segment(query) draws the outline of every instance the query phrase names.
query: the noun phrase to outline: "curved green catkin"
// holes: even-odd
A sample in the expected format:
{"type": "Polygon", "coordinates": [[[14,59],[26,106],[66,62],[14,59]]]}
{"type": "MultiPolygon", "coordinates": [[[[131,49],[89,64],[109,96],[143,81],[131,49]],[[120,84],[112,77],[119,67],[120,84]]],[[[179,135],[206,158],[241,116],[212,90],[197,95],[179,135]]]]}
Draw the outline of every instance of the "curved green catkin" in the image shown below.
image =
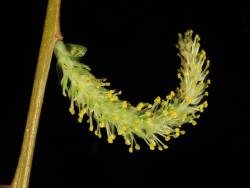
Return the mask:
{"type": "Polygon", "coordinates": [[[71,114],[78,113],[78,121],[81,122],[85,113],[89,118],[89,130],[94,132],[100,139],[102,136],[101,128],[105,130],[108,142],[112,144],[117,135],[123,135],[126,145],[129,145],[129,152],[133,152],[134,149],[139,151],[140,147],[137,141],[138,137],[144,140],[151,150],[155,150],[156,146],[159,150],[168,149],[166,142],[172,138],[176,138],[185,133],[185,131],[181,129],[183,124],[188,123],[195,125],[197,124],[195,119],[199,118],[199,113],[203,111],[208,105],[207,101],[202,101],[204,96],[208,96],[208,92],[205,91],[211,81],[206,78],[208,74],[209,60],[206,61],[206,55],[204,50],[200,50],[199,35],[193,36],[193,31],[189,30],[183,35],[179,34],[179,40],[176,46],[179,50],[178,56],[181,58],[181,66],[179,70],[177,76],[180,80],[180,85],[175,91],[171,91],[165,98],[156,97],[153,104],[140,102],[137,106],[132,106],[129,102],[120,100],[118,96],[122,93],[114,90],[109,90],[105,87],[111,85],[103,79],[97,79],[90,73],[90,69],[87,65],[79,63],[79,57],[83,56],[87,50],[84,46],[69,44],[65,46],[62,41],[58,41],[54,50],[58,61],[58,65],[62,68],[63,76],[61,82],[63,95],[69,97],[71,101],[69,110],[71,114]]]}

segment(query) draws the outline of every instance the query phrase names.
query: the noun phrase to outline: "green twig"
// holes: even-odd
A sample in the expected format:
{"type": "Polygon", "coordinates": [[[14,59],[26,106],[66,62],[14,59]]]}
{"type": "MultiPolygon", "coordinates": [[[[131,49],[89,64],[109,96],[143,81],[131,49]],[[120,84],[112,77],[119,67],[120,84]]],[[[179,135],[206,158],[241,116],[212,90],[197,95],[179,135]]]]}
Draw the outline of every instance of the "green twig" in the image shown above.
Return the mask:
{"type": "Polygon", "coordinates": [[[35,145],[36,138],[39,122],[40,115],[43,101],[48,74],[52,57],[54,47],[56,42],[62,39],[62,36],[60,32],[60,26],[59,21],[61,0],[49,0],[48,2],[46,18],[45,19],[44,30],[41,43],[38,60],[36,71],[30,103],[27,119],[21,152],[18,163],[14,178],[11,184],[11,188],[26,188],[29,186],[29,182],[33,156],[35,145]]]}

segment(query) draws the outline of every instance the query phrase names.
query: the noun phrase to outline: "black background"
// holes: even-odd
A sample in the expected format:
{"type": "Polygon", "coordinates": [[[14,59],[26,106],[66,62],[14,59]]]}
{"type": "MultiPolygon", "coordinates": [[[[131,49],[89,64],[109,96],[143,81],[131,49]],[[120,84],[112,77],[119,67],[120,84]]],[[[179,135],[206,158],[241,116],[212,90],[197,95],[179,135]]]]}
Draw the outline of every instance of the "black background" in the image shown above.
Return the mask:
{"type": "MultiPolygon", "coordinates": [[[[34,156],[30,187],[74,187],[105,186],[114,187],[139,185],[144,187],[177,186],[181,185],[194,186],[214,185],[237,182],[238,184],[246,182],[247,173],[242,172],[249,166],[248,152],[249,148],[249,68],[249,15],[247,5],[239,3],[232,5],[228,4],[220,5],[206,1],[187,5],[180,2],[175,5],[168,4],[157,1],[131,1],[119,0],[114,2],[108,1],[69,1],[63,0],[62,4],[61,27],[65,42],[82,44],[88,46],[88,52],[84,60],[92,69],[92,73],[99,78],[106,77],[112,83],[111,87],[123,91],[122,98],[128,100],[134,105],[141,101],[152,101],[158,95],[162,97],[179,85],[176,74],[180,62],[176,54],[177,33],[192,29],[200,35],[202,47],[206,50],[207,55],[211,62],[210,77],[212,84],[209,90],[209,107],[201,116],[196,127],[186,126],[187,134],[178,139],[171,141],[169,149],[163,152],[151,151],[144,145],[141,151],[130,154],[122,138],[117,139],[114,144],[108,144],[105,139],[99,139],[88,131],[87,122],[83,125],[77,123],[77,118],[68,113],[69,100],[61,95],[61,91],[55,67],[56,62],[54,57],[52,62],[46,90],[34,156]]],[[[43,27],[43,23],[46,11],[47,1],[16,1],[9,5],[2,5],[1,29],[4,33],[1,37],[1,97],[0,144],[0,184],[10,183],[14,173],[20,151],[33,80],[43,27]]]]}

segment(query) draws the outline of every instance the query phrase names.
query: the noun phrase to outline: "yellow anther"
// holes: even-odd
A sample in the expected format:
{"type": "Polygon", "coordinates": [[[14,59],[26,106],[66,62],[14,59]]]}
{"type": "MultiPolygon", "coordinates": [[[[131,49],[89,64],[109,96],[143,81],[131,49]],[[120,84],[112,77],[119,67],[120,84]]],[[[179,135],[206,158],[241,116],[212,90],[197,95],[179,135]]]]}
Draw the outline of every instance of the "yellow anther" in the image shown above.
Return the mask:
{"type": "Polygon", "coordinates": [[[171,131],[168,129],[166,129],[165,132],[166,135],[170,135],[171,131]]]}
{"type": "Polygon", "coordinates": [[[94,133],[97,137],[98,135],[98,131],[96,130],[95,129],[94,133]]]}
{"type": "Polygon", "coordinates": [[[161,102],[161,98],[159,96],[153,101],[156,103],[160,104],[161,102]]]}
{"type": "Polygon", "coordinates": [[[207,81],[207,84],[211,84],[211,80],[209,78],[207,81]]]}
{"type": "Polygon", "coordinates": [[[203,94],[206,96],[208,96],[209,95],[207,91],[203,94]]]}
{"type": "Polygon", "coordinates": [[[181,130],[180,132],[183,136],[186,132],[184,130],[181,130]]]}
{"type": "Polygon", "coordinates": [[[112,94],[111,93],[107,93],[107,95],[110,99],[112,96],[112,94]]]}
{"type": "Polygon", "coordinates": [[[172,115],[175,119],[177,116],[177,112],[173,111],[172,114],[172,115]]]}
{"type": "Polygon", "coordinates": [[[152,121],[152,117],[151,119],[150,117],[146,119],[146,122],[148,126],[151,126],[152,121]]]}
{"type": "Polygon", "coordinates": [[[185,114],[183,114],[181,118],[182,118],[183,122],[186,118],[188,116],[185,114]]]}
{"type": "Polygon", "coordinates": [[[82,117],[78,117],[78,122],[81,123],[83,119],[82,117]]]}
{"type": "Polygon", "coordinates": [[[181,78],[181,73],[178,73],[177,76],[180,80],[181,78]]]}
{"type": "Polygon", "coordinates": [[[124,132],[120,129],[118,129],[117,132],[118,135],[122,135],[124,132]]]}
{"type": "Polygon", "coordinates": [[[130,147],[129,150],[130,153],[134,152],[133,151],[133,147],[130,147]]]}
{"type": "Polygon", "coordinates": [[[197,122],[195,121],[193,121],[191,122],[193,126],[197,125],[197,122]]]}
{"type": "Polygon", "coordinates": [[[175,96],[175,92],[173,91],[172,90],[170,94],[173,98],[175,96]]]}
{"type": "Polygon", "coordinates": [[[99,137],[97,138],[101,138],[102,136],[100,132],[99,132],[97,136],[99,137]]]}
{"type": "Polygon", "coordinates": [[[67,95],[65,91],[62,92],[62,93],[65,98],[67,95]]]}
{"type": "Polygon", "coordinates": [[[112,140],[115,140],[116,139],[116,135],[112,134],[111,136],[112,140]]]}
{"type": "Polygon", "coordinates": [[[137,144],[136,143],[135,148],[136,150],[140,150],[140,146],[137,144]]]}
{"type": "Polygon", "coordinates": [[[152,112],[148,111],[144,114],[147,114],[145,115],[149,117],[152,116],[152,112]]]}
{"type": "Polygon", "coordinates": [[[128,105],[127,101],[123,101],[122,104],[122,108],[125,109],[129,106],[128,105]]]}
{"type": "Polygon", "coordinates": [[[202,67],[200,66],[198,67],[197,68],[198,72],[202,72],[202,67]]]}
{"type": "Polygon", "coordinates": [[[156,146],[156,142],[153,140],[151,140],[150,142],[150,146],[151,145],[155,147],[156,146]]]}
{"type": "Polygon", "coordinates": [[[87,111],[87,109],[86,108],[82,109],[79,113],[79,116],[83,116],[87,111]]]}
{"type": "Polygon", "coordinates": [[[136,109],[139,111],[141,111],[141,110],[144,106],[145,105],[141,102],[137,105],[136,109]]]}
{"type": "Polygon", "coordinates": [[[150,148],[150,150],[154,150],[155,148],[155,147],[151,145],[150,148]]]}
{"type": "Polygon", "coordinates": [[[72,104],[69,109],[69,111],[73,116],[75,113],[74,106],[72,104]]]}
{"type": "Polygon", "coordinates": [[[94,127],[92,126],[94,125],[90,125],[89,129],[92,133],[94,127]]]}
{"type": "Polygon", "coordinates": [[[78,114],[79,118],[78,116],[78,122],[81,123],[84,115],[86,113],[87,109],[85,108],[81,110],[78,114]]]}
{"type": "Polygon", "coordinates": [[[141,129],[136,126],[135,125],[132,129],[136,132],[140,131],[141,129]]]}
{"type": "Polygon", "coordinates": [[[160,146],[158,146],[158,150],[161,151],[164,149],[160,146]]]}
{"type": "Polygon", "coordinates": [[[90,125],[89,128],[90,131],[92,132],[94,129],[93,125],[90,125]]]}
{"type": "Polygon", "coordinates": [[[208,107],[208,102],[206,100],[203,104],[203,107],[206,108],[208,107]]]}
{"type": "Polygon", "coordinates": [[[112,103],[114,101],[118,101],[119,97],[118,99],[118,96],[112,96],[111,99],[112,103]]]}
{"type": "Polygon", "coordinates": [[[126,145],[131,145],[131,144],[130,140],[126,139],[125,142],[126,145]]]}
{"type": "Polygon", "coordinates": [[[177,131],[176,134],[175,133],[174,138],[178,138],[180,135],[179,131],[178,133],[177,131]]]}
{"type": "Polygon", "coordinates": [[[170,136],[166,136],[165,139],[167,141],[168,141],[172,138],[170,136]]]}
{"type": "Polygon", "coordinates": [[[198,119],[199,117],[200,119],[200,114],[199,114],[194,117],[198,119]]]}
{"type": "Polygon", "coordinates": [[[196,34],[195,36],[195,40],[198,41],[200,41],[200,39],[199,35],[196,34]]]}
{"type": "Polygon", "coordinates": [[[99,84],[102,86],[110,86],[111,84],[109,82],[103,83],[103,82],[99,84]]]}
{"type": "Polygon", "coordinates": [[[147,108],[152,108],[152,104],[148,104],[147,108]]]}
{"type": "Polygon", "coordinates": [[[175,132],[177,133],[178,132],[179,134],[180,130],[179,128],[175,128],[175,132]]]}
{"type": "Polygon", "coordinates": [[[185,96],[185,100],[189,103],[193,102],[192,101],[191,97],[189,96],[185,96]]]}
{"type": "Polygon", "coordinates": [[[168,149],[168,146],[167,145],[163,145],[164,150],[165,149],[168,149]]]}
{"type": "Polygon", "coordinates": [[[129,129],[125,126],[123,126],[122,129],[123,131],[127,131],[129,129]]]}
{"type": "Polygon", "coordinates": [[[111,90],[107,92],[107,96],[110,98],[112,98],[114,91],[115,90],[111,90]]]}
{"type": "Polygon", "coordinates": [[[168,111],[163,111],[163,115],[166,116],[170,115],[169,114],[168,111]]]}
{"type": "Polygon", "coordinates": [[[113,139],[110,137],[109,136],[107,140],[108,142],[109,143],[113,143],[113,139]]]}
{"type": "Polygon", "coordinates": [[[105,126],[106,125],[102,122],[98,124],[100,125],[99,126],[100,128],[104,128],[105,126]]]}

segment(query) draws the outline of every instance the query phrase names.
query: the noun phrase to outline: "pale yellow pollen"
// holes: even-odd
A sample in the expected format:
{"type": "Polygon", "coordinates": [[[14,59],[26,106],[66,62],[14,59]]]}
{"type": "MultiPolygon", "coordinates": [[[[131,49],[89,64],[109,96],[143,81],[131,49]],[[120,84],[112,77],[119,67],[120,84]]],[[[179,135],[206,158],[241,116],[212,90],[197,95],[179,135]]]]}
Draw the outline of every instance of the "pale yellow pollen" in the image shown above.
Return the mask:
{"type": "Polygon", "coordinates": [[[164,149],[160,146],[158,146],[158,150],[161,151],[164,149]]]}
{"type": "Polygon", "coordinates": [[[93,126],[91,123],[89,129],[92,133],[94,127],[93,126]]]}
{"type": "Polygon", "coordinates": [[[208,102],[206,100],[203,104],[203,107],[206,108],[208,107],[208,102]]]}
{"type": "Polygon", "coordinates": [[[183,136],[186,132],[184,130],[181,130],[180,132],[183,136]]]}
{"type": "Polygon", "coordinates": [[[165,149],[168,149],[168,146],[167,145],[163,145],[164,150],[165,149]]]}
{"type": "Polygon", "coordinates": [[[120,129],[118,129],[117,132],[118,135],[121,135],[125,132],[120,129]]]}
{"type": "Polygon", "coordinates": [[[109,136],[107,140],[108,142],[109,143],[113,143],[113,139],[110,137],[109,136]]]}
{"type": "Polygon", "coordinates": [[[116,139],[116,135],[112,134],[111,136],[112,140],[115,140],[116,139]]]}
{"type": "Polygon", "coordinates": [[[185,100],[189,103],[193,102],[192,101],[191,97],[189,96],[185,96],[185,100]]]}
{"type": "Polygon", "coordinates": [[[140,146],[137,144],[136,143],[135,148],[136,150],[140,150],[140,146]]]}
{"type": "Polygon", "coordinates": [[[81,123],[84,115],[87,111],[87,109],[85,108],[81,110],[78,114],[78,122],[81,123]]]}
{"type": "Polygon", "coordinates": [[[152,108],[152,104],[148,104],[147,108],[152,108]]]}
{"type": "Polygon", "coordinates": [[[197,125],[197,122],[195,121],[193,121],[191,122],[193,126],[197,125]]]}
{"type": "Polygon", "coordinates": [[[177,76],[180,80],[181,78],[181,73],[178,73],[177,76]]]}
{"type": "Polygon", "coordinates": [[[165,139],[167,141],[168,141],[172,138],[170,136],[166,136],[165,139]]]}
{"type": "Polygon", "coordinates": [[[75,113],[74,106],[72,104],[69,109],[69,111],[73,116],[75,113]]]}
{"type": "Polygon", "coordinates": [[[100,132],[99,132],[97,136],[99,137],[97,138],[101,138],[102,136],[100,132]]]}
{"type": "Polygon", "coordinates": [[[136,107],[137,110],[140,111],[141,111],[144,106],[144,105],[141,101],[136,107]]]}
{"type": "Polygon", "coordinates": [[[175,128],[175,131],[176,133],[181,131],[180,130],[179,128],[175,128]]]}
{"type": "Polygon", "coordinates": [[[151,145],[150,148],[150,150],[154,150],[155,148],[155,147],[151,145]]]}
{"type": "Polygon", "coordinates": [[[151,139],[150,144],[155,147],[156,145],[156,143],[153,139],[152,141],[151,139]]]}
{"type": "Polygon", "coordinates": [[[176,135],[175,133],[174,138],[178,138],[180,136],[180,132],[176,132],[176,135]]]}
{"type": "Polygon", "coordinates": [[[173,91],[171,91],[170,94],[173,98],[175,96],[175,92],[173,91]]]}
{"type": "Polygon", "coordinates": [[[148,111],[144,114],[147,114],[145,115],[149,117],[152,116],[152,112],[148,111]]]}
{"type": "Polygon", "coordinates": [[[104,122],[100,122],[99,125],[100,128],[104,128],[105,126],[104,122]]]}
{"type": "Polygon", "coordinates": [[[110,90],[107,92],[107,96],[110,98],[112,98],[113,94],[115,91],[114,90],[110,90]]]}
{"type": "Polygon", "coordinates": [[[125,109],[129,106],[128,105],[127,101],[123,101],[122,104],[122,108],[125,109]]]}
{"type": "Polygon", "coordinates": [[[173,110],[172,115],[175,119],[177,117],[177,113],[178,112],[174,111],[173,110]]]}
{"type": "Polygon", "coordinates": [[[170,135],[171,131],[168,129],[166,129],[165,132],[166,135],[170,135]]]}
{"type": "Polygon", "coordinates": [[[127,138],[125,141],[126,146],[127,145],[131,145],[131,143],[127,138]]]}
{"type": "Polygon", "coordinates": [[[156,103],[160,104],[161,102],[161,98],[159,96],[153,101],[156,103]]]}
{"type": "Polygon", "coordinates": [[[65,98],[67,95],[65,91],[62,92],[62,93],[65,98]]]}
{"type": "Polygon", "coordinates": [[[211,80],[209,78],[207,81],[207,84],[211,84],[211,80]]]}
{"type": "Polygon", "coordinates": [[[129,150],[130,153],[134,152],[133,151],[133,147],[130,147],[129,150]]]}
{"type": "Polygon", "coordinates": [[[113,102],[114,101],[118,101],[119,97],[118,99],[118,96],[112,96],[110,100],[113,102]]]}

